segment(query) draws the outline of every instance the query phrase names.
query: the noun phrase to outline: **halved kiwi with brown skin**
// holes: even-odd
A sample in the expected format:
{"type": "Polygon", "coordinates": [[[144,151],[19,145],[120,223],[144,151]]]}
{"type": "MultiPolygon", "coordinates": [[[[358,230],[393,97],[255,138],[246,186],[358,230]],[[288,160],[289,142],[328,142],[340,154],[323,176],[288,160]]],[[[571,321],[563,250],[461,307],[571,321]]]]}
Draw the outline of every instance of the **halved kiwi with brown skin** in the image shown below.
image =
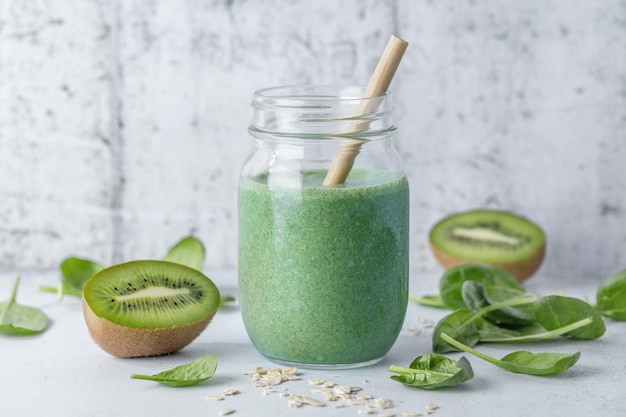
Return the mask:
{"type": "Polygon", "coordinates": [[[430,231],[430,244],[437,261],[446,269],[463,263],[476,262],[500,267],[507,270],[514,275],[518,282],[522,282],[534,274],[540,266],[544,258],[546,243],[545,233],[538,225],[526,218],[510,212],[494,210],[471,210],[451,215],[441,220],[430,231]]]}
{"type": "Polygon", "coordinates": [[[149,260],[127,262],[103,269],[90,278],[84,285],[82,302],[84,315],[89,332],[96,343],[107,352],[117,357],[138,357],[168,354],[183,348],[193,341],[207,326],[218,309],[220,302],[220,294],[214,283],[200,271],[186,266],[166,261],[149,260]]]}

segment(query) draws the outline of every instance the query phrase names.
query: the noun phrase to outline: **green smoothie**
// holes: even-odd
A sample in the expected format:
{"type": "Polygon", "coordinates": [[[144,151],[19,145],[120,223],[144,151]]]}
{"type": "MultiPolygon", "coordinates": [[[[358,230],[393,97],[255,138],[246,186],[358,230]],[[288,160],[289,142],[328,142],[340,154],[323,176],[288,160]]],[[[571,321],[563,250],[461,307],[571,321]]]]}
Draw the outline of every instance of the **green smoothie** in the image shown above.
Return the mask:
{"type": "Polygon", "coordinates": [[[239,297],[246,329],[255,347],[273,361],[324,366],[359,364],[377,361],[385,355],[397,338],[404,320],[408,297],[409,190],[406,175],[380,170],[353,170],[344,186],[324,188],[320,185],[326,172],[302,172],[303,188],[268,186],[267,176],[254,179],[242,178],[239,190],[239,297]]]}

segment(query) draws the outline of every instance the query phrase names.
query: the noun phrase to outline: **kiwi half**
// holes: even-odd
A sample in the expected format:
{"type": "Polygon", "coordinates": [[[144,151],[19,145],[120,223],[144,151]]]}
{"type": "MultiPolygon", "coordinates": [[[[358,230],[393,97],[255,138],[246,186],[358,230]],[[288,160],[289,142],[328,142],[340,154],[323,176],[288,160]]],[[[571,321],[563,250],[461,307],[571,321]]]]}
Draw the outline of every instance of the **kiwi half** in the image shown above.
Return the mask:
{"type": "Polygon", "coordinates": [[[500,267],[507,270],[514,275],[518,282],[522,282],[536,272],[544,258],[546,241],[544,232],[538,225],[523,217],[506,211],[486,210],[472,210],[451,215],[438,222],[430,231],[430,245],[438,262],[445,268],[469,262],[481,263],[500,267]]]}
{"type": "Polygon", "coordinates": [[[153,356],[167,354],[183,348],[193,341],[207,326],[219,307],[220,301],[220,294],[214,283],[198,270],[182,265],[166,261],[149,260],[128,262],[104,269],[92,276],[84,285],[82,306],[87,326],[92,337],[99,346],[110,354],[120,357],[130,357],[153,356]]]}

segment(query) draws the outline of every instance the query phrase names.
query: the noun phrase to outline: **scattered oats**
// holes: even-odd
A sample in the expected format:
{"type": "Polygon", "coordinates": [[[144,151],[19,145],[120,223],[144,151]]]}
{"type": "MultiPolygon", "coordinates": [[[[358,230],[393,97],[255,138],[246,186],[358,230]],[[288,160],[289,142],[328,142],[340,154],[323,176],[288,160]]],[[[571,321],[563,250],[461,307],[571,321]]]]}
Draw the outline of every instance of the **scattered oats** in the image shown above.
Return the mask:
{"type": "Polygon", "coordinates": [[[231,414],[235,412],[235,410],[231,408],[225,408],[220,410],[219,410],[218,414],[221,416],[225,416],[231,414]]]}
{"type": "Polygon", "coordinates": [[[227,389],[223,391],[223,395],[226,396],[233,396],[241,393],[240,392],[240,391],[236,389],[227,389]]]}
{"type": "Polygon", "coordinates": [[[282,375],[278,374],[268,374],[268,378],[264,378],[265,382],[269,385],[277,385],[284,381],[283,380],[282,375]]]}
{"type": "MultiPolygon", "coordinates": [[[[323,401],[302,395],[295,395],[288,393],[286,388],[278,387],[282,382],[299,380],[297,367],[266,369],[258,366],[256,369],[244,372],[244,374],[250,376],[253,382],[253,386],[263,388],[262,395],[268,395],[277,391],[281,397],[287,397],[287,403],[289,407],[298,408],[308,405],[318,407],[324,407],[329,402],[334,402],[333,407],[338,408],[349,406],[359,406],[357,414],[373,414],[377,413],[376,409],[387,409],[395,406],[391,400],[386,398],[374,398],[370,395],[362,391],[362,387],[343,384],[336,384],[335,382],[313,377],[308,380],[309,384],[314,386],[309,389],[312,393],[324,395],[323,401]]],[[[209,399],[220,400],[227,396],[239,394],[239,390],[224,390],[223,396],[206,397],[209,399]]],[[[418,412],[403,412],[401,417],[417,417],[423,415],[418,412]]],[[[429,403],[425,408],[425,413],[430,414],[439,407],[429,403]]],[[[379,412],[377,417],[395,417],[395,413],[379,412]]],[[[220,410],[220,415],[226,415],[235,411],[231,409],[220,410]]],[[[364,383],[369,383],[369,379],[364,379],[364,383]]],[[[343,376],[333,375],[338,379],[343,376]]]]}
{"type": "Polygon", "coordinates": [[[388,399],[384,398],[378,398],[374,400],[374,406],[381,409],[385,409],[394,407],[394,405],[392,401],[388,399]]]}
{"type": "Polygon", "coordinates": [[[362,388],[357,386],[339,385],[334,385],[333,388],[334,391],[339,394],[350,394],[358,392],[362,390],[362,388]]]}
{"type": "Polygon", "coordinates": [[[288,399],[288,406],[294,408],[298,408],[303,406],[303,404],[301,400],[300,401],[299,396],[291,395],[288,399]]]}
{"type": "Polygon", "coordinates": [[[437,408],[438,410],[438,406],[434,404],[430,403],[424,407],[427,414],[432,414],[437,408]]]}
{"type": "Polygon", "coordinates": [[[351,387],[346,385],[335,385],[333,388],[336,393],[341,394],[350,394],[351,392],[351,387]]]}
{"type": "Polygon", "coordinates": [[[311,392],[320,394],[324,395],[325,401],[335,401],[339,398],[332,392],[324,389],[314,387],[310,389],[311,392]]]}
{"type": "Polygon", "coordinates": [[[288,406],[298,408],[304,405],[309,405],[319,407],[324,407],[326,404],[320,401],[310,397],[298,395],[291,395],[288,399],[288,406]]]}
{"type": "Polygon", "coordinates": [[[279,392],[281,396],[285,396],[290,395],[286,392],[289,391],[285,388],[280,387],[271,385],[266,385],[268,386],[262,386],[262,394],[264,395],[268,395],[272,393],[279,392]]]}
{"type": "Polygon", "coordinates": [[[224,397],[220,395],[218,396],[206,396],[206,399],[211,400],[220,401],[224,399],[224,397]]]}
{"type": "Polygon", "coordinates": [[[431,320],[427,319],[424,319],[422,322],[423,327],[426,328],[430,328],[434,327],[435,323],[431,320]]]}
{"type": "Polygon", "coordinates": [[[265,370],[261,367],[257,367],[256,369],[252,370],[245,371],[243,374],[245,375],[252,376],[262,373],[265,370]]]}
{"type": "Polygon", "coordinates": [[[367,401],[365,400],[353,397],[347,397],[349,398],[345,398],[344,400],[347,405],[367,405],[367,401]]]}
{"type": "Polygon", "coordinates": [[[254,371],[247,371],[243,374],[250,376],[254,382],[253,386],[258,387],[279,385],[281,383],[285,381],[292,381],[300,379],[297,374],[298,368],[294,367],[285,368],[265,369],[261,367],[257,367],[254,371]]]}
{"type": "Polygon", "coordinates": [[[282,373],[285,375],[296,375],[298,368],[296,367],[290,367],[282,370],[282,373]]]}
{"type": "Polygon", "coordinates": [[[301,400],[304,404],[306,404],[318,407],[322,407],[326,405],[326,404],[316,399],[309,397],[303,396],[302,395],[301,400]]]}

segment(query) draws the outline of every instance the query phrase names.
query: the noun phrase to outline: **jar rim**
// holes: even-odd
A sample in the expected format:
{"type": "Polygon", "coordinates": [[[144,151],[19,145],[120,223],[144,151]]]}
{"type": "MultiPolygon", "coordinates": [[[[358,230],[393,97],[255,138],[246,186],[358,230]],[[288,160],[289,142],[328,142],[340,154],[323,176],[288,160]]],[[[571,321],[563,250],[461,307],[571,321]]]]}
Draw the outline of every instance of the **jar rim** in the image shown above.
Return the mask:
{"type": "Polygon", "coordinates": [[[332,138],[368,138],[373,139],[381,135],[389,134],[395,130],[391,116],[393,109],[391,94],[363,98],[364,87],[351,85],[322,85],[306,84],[297,85],[272,87],[256,91],[251,104],[253,111],[253,121],[249,130],[255,137],[263,132],[285,137],[332,138]]]}
{"type": "Polygon", "coordinates": [[[356,101],[371,101],[385,99],[392,95],[389,91],[382,95],[370,97],[362,97],[366,87],[355,85],[327,84],[296,84],[294,85],[277,86],[260,89],[254,92],[251,106],[256,109],[263,109],[268,105],[272,106],[287,107],[295,106],[300,107],[308,100],[314,100],[318,103],[331,102],[356,101]]]}

